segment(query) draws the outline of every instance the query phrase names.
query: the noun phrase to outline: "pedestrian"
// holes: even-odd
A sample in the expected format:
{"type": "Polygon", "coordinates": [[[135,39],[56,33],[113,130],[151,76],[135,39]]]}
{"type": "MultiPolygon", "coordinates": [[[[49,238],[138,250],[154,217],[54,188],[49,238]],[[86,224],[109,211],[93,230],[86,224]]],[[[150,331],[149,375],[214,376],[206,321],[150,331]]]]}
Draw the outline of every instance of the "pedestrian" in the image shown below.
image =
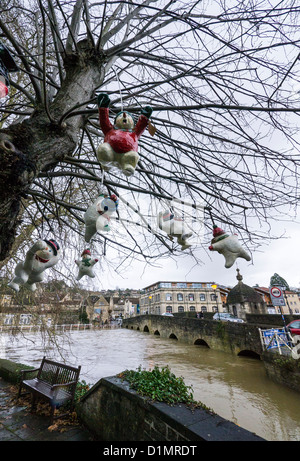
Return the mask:
{"type": "Polygon", "coordinates": [[[204,315],[202,311],[199,313],[199,318],[202,319],[204,318],[204,315]]]}

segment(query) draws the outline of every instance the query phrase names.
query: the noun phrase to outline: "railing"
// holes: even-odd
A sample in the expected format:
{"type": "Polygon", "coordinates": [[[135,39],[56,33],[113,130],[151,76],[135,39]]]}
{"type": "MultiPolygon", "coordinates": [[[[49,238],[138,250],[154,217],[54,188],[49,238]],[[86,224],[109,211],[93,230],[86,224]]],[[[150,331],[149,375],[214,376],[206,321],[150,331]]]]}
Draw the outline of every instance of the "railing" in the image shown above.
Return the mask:
{"type": "Polygon", "coordinates": [[[95,330],[102,329],[109,329],[120,328],[120,324],[105,324],[101,325],[87,324],[63,324],[49,325],[45,324],[35,325],[30,325],[0,325],[0,332],[9,332],[28,331],[26,332],[46,330],[50,329],[56,331],[82,331],[91,329],[95,330]]]}

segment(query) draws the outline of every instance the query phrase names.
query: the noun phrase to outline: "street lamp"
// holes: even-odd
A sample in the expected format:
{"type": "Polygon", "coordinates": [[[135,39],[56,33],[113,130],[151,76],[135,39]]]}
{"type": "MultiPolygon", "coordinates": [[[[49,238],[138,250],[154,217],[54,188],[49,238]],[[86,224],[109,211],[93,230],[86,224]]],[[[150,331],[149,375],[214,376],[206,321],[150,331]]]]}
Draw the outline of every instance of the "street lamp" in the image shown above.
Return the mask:
{"type": "Polygon", "coordinates": [[[151,299],[152,301],[152,297],[150,294],[149,299],[149,314],[152,314],[152,306],[151,299]]]}
{"type": "Polygon", "coordinates": [[[10,53],[6,47],[0,41],[0,98],[4,98],[7,96],[9,87],[9,72],[15,72],[19,70],[19,69],[10,53]]]}
{"type": "Polygon", "coordinates": [[[218,301],[216,292],[217,286],[218,288],[217,284],[212,284],[211,287],[214,291],[217,308],[218,318],[220,321],[220,318],[218,306],[218,301]]]}

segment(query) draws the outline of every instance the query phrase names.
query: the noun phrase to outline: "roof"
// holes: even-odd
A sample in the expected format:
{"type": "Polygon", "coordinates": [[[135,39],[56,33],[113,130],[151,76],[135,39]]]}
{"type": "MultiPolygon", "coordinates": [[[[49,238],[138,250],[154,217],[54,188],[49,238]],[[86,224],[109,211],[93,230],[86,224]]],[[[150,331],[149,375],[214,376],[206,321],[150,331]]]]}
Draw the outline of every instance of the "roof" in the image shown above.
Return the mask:
{"type": "Polygon", "coordinates": [[[263,299],[259,293],[253,288],[247,285],[242,282],[243,277],[239,273],[239,269],[237,269],[238,275],[237,274],[238,284],[231,289],[228,295],[226,300],[227,304],[232,304],[248,302],[257,303],[264,303],[263,299]]]}

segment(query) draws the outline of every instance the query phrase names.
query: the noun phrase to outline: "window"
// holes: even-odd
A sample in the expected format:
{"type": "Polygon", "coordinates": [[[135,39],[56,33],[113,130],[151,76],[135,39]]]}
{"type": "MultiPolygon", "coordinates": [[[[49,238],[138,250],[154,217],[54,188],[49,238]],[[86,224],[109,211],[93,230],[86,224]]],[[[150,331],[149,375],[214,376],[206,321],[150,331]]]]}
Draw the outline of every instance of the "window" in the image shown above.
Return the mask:
{"type": "Polygon", "coordinates": [[[179,301],[183,301],[183,294],[182,293],[178,293],[177,296],[177,300],[179,301]]]}
{"type": "Polygon", "coordinates": [[[187,284],[185,283],[177,283],[177,287],[180,288],[186,288],[187,286],[187,284]]]}
{"type": "Polygon", "coordinates": [[[194,301],[195,299],[194,294],[190,293],[188,296],[188,300],[190,301],[194,301]]]}
{"type": "Polygon", "coordinates": [[[9,314],[7,315],[6,316],[4,322],[5,325],[12,325],[14,316],[13,314],[9,314]]]}
{"type": "Polygon", "coordinates": [[[190,306],[189,310],[194,312],[195,310],[195,306],[190,306]]]}
{"type": "Polygon", "coordinates": [[[166,308],[166,312],[171,313],[172,313],[172,306],[167,306],[166,308]]]}
{"type": "Polygon", "coordinates": [[[172,294],[168,293],[166,293],[165,297],[166,301],[172,301],[172,294]]]}
{"type": "Polygon", "coordinates": [[[172,286],[170,282],[161,282],[159,285],[160,288],[171,288],[171,286],[172,286]]]}
{"type": "Polygon", "coordinates": [[[201,312],[207,312],[207,310],[206,306],[201,306],[201,312]]]}
{"type": "Polygon", "coordinates": [[[200,301],[205,301],[206,299],[206,295],[204,293],[200,293],[200,301]]]}
{"type": "Polygon", "coordinates": [[[212,309],[213,312],[217,312],[218,310],[217,306],[213,306],[212,309]]]}
{"type": "Polygon", "coordinates": [[[28,314],[21,314],[20,317],[19,324],[22,325],[27,325],[31,323],[31,321],[32,315],[28,314]]]}
{"type": "Polygon", "coordinates": [[[202,284],[200,283],[192,283],[192,287],[195,288],[202,288],[202,284]]]}
{"type": "Polygon", "coordinates": [[[210,295],[211,301],[216,301],[217,300],[217,296],[215,293],[210,295]]]}
{"type": "Polygon", "coordinates": [[[184,312],[184,307],[183,306],[179,306],[178,308],[178,312],[184,312]]]}

